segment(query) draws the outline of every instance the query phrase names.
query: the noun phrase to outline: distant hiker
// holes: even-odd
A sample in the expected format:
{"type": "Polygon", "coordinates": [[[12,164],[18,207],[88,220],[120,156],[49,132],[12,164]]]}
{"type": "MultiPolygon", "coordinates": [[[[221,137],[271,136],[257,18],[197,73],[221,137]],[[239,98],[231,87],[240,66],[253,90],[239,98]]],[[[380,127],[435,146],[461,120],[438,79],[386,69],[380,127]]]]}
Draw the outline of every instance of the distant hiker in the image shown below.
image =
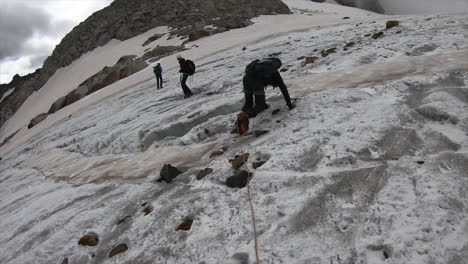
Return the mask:
{"type": "Polygon", "coordinates": [[[157,63],[157,64],[153,69],[153,71],[156,76],[157,84],[157,88],[158,90],[164,87],[161,85],[163,84],[162,77],[162,72],[163,70],[161,65],[159,64],[161,63],[157,63]]]}
{"type": "Polygon", "coordinates": [[[180,65],[180,68],[179,72],[181,73],[180,80],[181,85],[184,93],[184,98],[187,98],[193,95],[192,91],[190,89],[186,84],[186,82],[188,78],[188,76],[193,75],[195,71],[195,65],[191,60],[187,60],[182,57],[178,54],[177,59],[180,65]]]}
{"type": "Polygon", "coordinates": [[[245,103],[242,109],[249,117],[253,117],[269,107],[265,99],[265,90],[266,86],[271,85],[274,87],[279,87],[282,93],[288,107],[291,109],[295,108],[295,104],[292,103],[286,86],[278,70],[282,64],[280,59],[276,58],[265,58],[261,60],[255,60],[246,66],[245,73],[243,80],[245,103]],[[254,102],[254,97],[255,99],[255,105],[254,102]]]}

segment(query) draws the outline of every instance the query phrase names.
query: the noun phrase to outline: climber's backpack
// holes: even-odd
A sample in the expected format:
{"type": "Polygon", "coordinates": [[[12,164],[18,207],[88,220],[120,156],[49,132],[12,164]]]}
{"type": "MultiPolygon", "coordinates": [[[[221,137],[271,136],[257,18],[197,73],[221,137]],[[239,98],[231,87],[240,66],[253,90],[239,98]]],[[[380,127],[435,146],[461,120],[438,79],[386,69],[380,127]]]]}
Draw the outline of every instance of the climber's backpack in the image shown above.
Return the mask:
{"type": "Polygon", "coordinates": [[[193,75],[195,72],[196,67],[193,61],[189,60],[186,60],[187,70],[188,70],[187,74],[189,75],[193,75]]]}
{"type": "Polygon", "coordinates": [[[236,119],[232,133],[236,133],[240,135],[243,135],[247,133],[249,129],[249,119],[248,115],[244,112],[240,112],[237,116],[236,119]]]}
{"type": "Polygon", "coordinates": [[[278,71],[278,70],[282,65],[282,63],[280,59],[271,57],[270,58],[266,58],[259,60],[258,59],[251,62],[251,63],[246,66],[245,73],[248,74],[252,74],[259,77],[263,79],[269,79],[272,75],[274,73],[278,71]]]}

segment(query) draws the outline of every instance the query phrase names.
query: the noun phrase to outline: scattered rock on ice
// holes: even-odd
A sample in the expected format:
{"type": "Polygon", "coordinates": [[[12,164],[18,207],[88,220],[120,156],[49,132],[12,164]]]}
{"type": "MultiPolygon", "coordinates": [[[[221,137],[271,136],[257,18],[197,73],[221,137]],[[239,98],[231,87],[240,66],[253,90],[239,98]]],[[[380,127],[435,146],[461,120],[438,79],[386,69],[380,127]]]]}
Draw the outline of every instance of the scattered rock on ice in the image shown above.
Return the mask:
{"type": "Polygon", "coordinates": [[[318,58],[319,57],[313,56],[307,56],[309,57],[305,57],[305,65],[314,63],[318,58]]]}
{"type": "Polygon", "coordinates": [[[280,109],[278,108],[272,111],[272,115],[276,115],[277,114],[280,112],[280,109]]]}
{"type": "Polygon", "coordinates": [[[144,215],[148,215],[149,214],[153,211],[153,207],[151,205],[147,205],[149,206],[146,206],[143,210],[144,215]]]}
{"type": "Polygon", "coordinates": [[[127,221],[127,219],[131,218],[131,216],[126,216],[124,217],[117,222],[116,225],[119,225],[127,221]]]}
{"type": "Polygon", "coordinates": [[[199,171],[196,177],[197,180],[201,180],[202,179],[214,171],[213,170],[212,168],[206,168],[204,169],[199,171]]]}
{"type": "Polygon", "coordinates": [[[124,252],[128,250],[128,246],[124,243],[123,243],[121,244],[120,244],[112,249],[109,254],[109,258],[110,258],[116,255],[124,252]]]}
{"type": "Polygon", "coordinates": [[[334,53],[336,52],[336,48],[332,48],[325,50],[321,51],[321,56],[323,57],[327,57],[329,54],[334,53]]]}
{"type": "Polygon", "coordinates": [[[352,42],[352,41],[348,43],[344,46],[344,49],[345,51],[349,49],[351,47],[355,46],[355,42],[352,42]]]}
{"type": "Polygon", "coordinates": [[[176,231],[177,231],[181,230],[186,231],[190,230],[193,223],[193,219],[188,218],[186,219],[185,219],[182,223],[177,226],[176,231]]]}
{"type": "Polygon", "coordinates": [[[231,258],[232,261],[228,263],[237,264],[248,264],[249,262],[249,254],[244,252],[240,252],[233,254],[233,256],[231,258]]]}
{"type": "Polygon", "coordinates": [[[246,164],[245,163],[248,159],[250,154],[248,153],[243,153],[245,154],[237,155],[236,155],[234,159],[229,160],[229,161],[232,165],[234,169],[239,169],[242,165],[246,164]]]}
{"type": "Polygon", "coordinates": [[[380,32],[373,34],[372,37],[373,39],[377,39],[383,36],[384,34],[381,30],[380,32]]]}
{"type": "Polygon", "coordinates": [[[387,21],[386,24],[386,29],[390,29],[391,28],[399,25],[399,21],[393,20],[389,21],[387,21]]]}
{"type": "Polygon", "coordinates": [[[88,246],[95,246],[98,244],[99,240],[98,236],[96,234],[92,233],[88,233],[81,238],[78,243],[79,245],[88,246]]]}
{"type": "Polygon", "coordinates": [[[235,175],[228,178],[227,177],[226,184],[227,186],[231,188],[242,188],[246,186],[248,181],[248,178],[252,178],[253,176],[253,174],[244,170],[241,170],[240,172],[235,175]]]}
{"type": "Polygon", "coordinates": [[[268,161],[254,161],[256,162],[252,162],[252,165],[253,169],[256,169],[260,167],[268,161]]]}
{"type": "Polygon", "coordinates": [[[160,173],[161,179],[160,177],[160,181],[164,180],[165,181],[168,183],[169,183],[179,175],[183,173],[183,172],[178,169],[177,168],[172,166],[169,164],[164,164],[164,165],[160,173]]]}

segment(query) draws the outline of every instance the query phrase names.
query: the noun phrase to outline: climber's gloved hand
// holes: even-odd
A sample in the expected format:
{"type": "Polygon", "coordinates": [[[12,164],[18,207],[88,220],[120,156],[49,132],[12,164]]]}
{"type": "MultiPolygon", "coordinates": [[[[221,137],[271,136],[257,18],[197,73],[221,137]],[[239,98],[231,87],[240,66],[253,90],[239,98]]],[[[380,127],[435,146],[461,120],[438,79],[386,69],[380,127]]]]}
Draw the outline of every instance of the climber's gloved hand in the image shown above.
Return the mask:
{"type": "Polygon", "coordinates": [[[288,106],[290,110],[294,109],[296,106],[294,103],[290,103],[286,106],[288,106]]]}

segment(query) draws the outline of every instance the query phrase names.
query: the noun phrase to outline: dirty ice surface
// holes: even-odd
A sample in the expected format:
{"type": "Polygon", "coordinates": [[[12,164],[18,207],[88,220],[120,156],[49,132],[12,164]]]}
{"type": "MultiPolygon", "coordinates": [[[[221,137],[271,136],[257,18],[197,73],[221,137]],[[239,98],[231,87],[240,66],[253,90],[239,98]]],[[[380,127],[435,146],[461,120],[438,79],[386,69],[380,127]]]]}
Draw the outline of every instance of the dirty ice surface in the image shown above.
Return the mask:
{"type": "Polygon", "coordinates": [[[171,68],[164,73],[164,89],[156,91],[154,79],[143,79],[137,84],[86,106],[40,131],[31,139],[9,152],[4,151],[0,165],[0,259],[5,263],[254,263],[255,255],[250,213],[245,189],[226,188],[225,179],[235,173],[228,161],[237,154],[251,153],[246,166],[254,173],[251,185],[256,215],[261,263],[446,263],[455,264],[464,263],[468,257],[468,68],[466,63],[468,15],[398,17],[400,26],[383,31],[387,17],[382,16],[367,22],[356,22],[282,33],[240,45],[197,59],[197,72],[188,83],[196,95],[185,100],[178,84],[177,69],[171,68]],[[251,129],[270,130],[266,135],[237,137],[229,133],[234,115],[242,105],[242,72],[248,61],[265,56],[278,56],[283,62],[282,74],[293,98],[297,98],[297,108],[289,112],[278,89],[267,88],[267,98],[270,108],[252,120],[251,129]],[[160,167],[165,162],[172,162],[184,171],[172,183],[158,182],[160,167]],[[97,234],[100,242],[94,247],[78,246],[78,239],[90,232],[97,234]],[[121,243],[127,244],[129,250],[110,258],[108,252],[121,243]],[[189,231],[175,231],[176,227],[187,218],[194,219],[189,231]],[[201,180],[195,179],[198,171],[208,166],[214,171],[201,180]],[[303,56],[318,56],[316,63],[304,65],[303,56]],[[253,170],[253,161],[266,161],[265,165],[253,170]],[[367,35],[384,31],[383,37],[375,39],[367,35]],[[153,208],[149,214],[144,213],[142,203],[153,208]],[[211,156],[212,151],[228,148],[218,156],[211,156]],[[336,50],[322,58],[321,51],[333,49],[336,50]],[[272,110],[280,108],[279,114],[272,115],[272,110]],[[434,61],[445,62],[437,66],[434,61]]]}

